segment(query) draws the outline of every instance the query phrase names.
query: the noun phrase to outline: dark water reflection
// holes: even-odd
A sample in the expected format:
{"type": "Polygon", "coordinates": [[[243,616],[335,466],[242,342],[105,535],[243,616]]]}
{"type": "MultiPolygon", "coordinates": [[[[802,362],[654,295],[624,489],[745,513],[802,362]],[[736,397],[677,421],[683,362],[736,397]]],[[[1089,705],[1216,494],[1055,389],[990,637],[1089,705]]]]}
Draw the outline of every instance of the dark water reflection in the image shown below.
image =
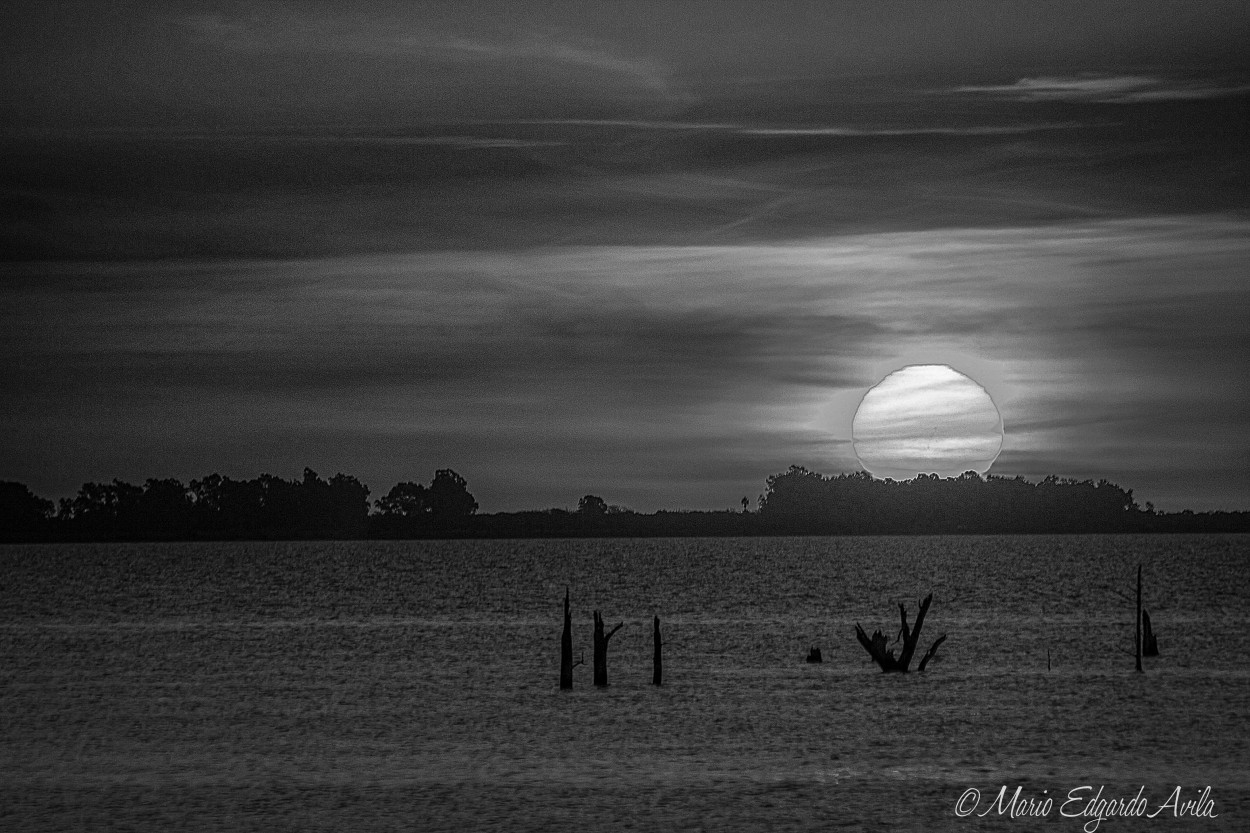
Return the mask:
{"type": "Polygon", "coordinates": [[[1105,785],[1107,795],[1132,797],[1142,785],[1156,806],[1178,785],[1190,798],[1210,784],[1219,819],[1108,819],[1099,830],[1244,829],[1250,824],[1250,537],[1095,536],[156,545],[0,548],[0,720],[0,830],[596,830],[1081,829],[1082,820],[1059,818],[1058,803],[1047,819],[957,818],[954,803],[967,788],[1063,797],[1073,787],[1105,785]],[[931,589],[936,597],[920,645],[948,632],[939,661],[925,675],[881,676],[852,638],[855,621],[894,633],[899,600],[909,604],[931,589]],[[557,690],[560,618],[565,585],[573,593],[574,651],[590,651],[591,609],[627,625],[611,640],[609,689],[595,690],[588,667],[578,667],[573,692],[557,690]],[[1133,673],[1131,595],[1138,562],[1163,655],[1133,673]],[[651,615],[662,617],[666,643],[664,688],[651,687],[651,615]],[[802,662],[812,644],[821,645],[824,664],[802,662]]]}

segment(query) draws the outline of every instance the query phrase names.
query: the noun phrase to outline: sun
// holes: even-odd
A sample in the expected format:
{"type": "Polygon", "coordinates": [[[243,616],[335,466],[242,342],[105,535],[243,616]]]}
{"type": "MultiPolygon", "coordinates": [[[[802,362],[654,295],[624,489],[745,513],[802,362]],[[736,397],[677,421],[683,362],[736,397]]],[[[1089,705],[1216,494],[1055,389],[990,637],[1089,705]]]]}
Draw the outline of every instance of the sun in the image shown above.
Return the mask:
{"type": "Polygon", "coordinates": [[[985,474],[1002,449],[1004,436],[1002,416],[988,392],[974,380],[945,364],[910,365],[890,373],[863,396],[852,422],[853,449],[864,469],[879,478],[909,479],[925,472],[945,477],[953,477],[970,470],[985,474]]]}

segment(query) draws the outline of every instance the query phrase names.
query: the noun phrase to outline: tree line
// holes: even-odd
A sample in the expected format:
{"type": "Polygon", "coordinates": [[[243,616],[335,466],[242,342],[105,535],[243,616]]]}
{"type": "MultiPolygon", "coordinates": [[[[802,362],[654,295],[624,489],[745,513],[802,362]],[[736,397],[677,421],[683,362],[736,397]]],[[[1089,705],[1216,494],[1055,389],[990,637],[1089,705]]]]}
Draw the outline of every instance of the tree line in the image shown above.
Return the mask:
{"type": "Polygon", "coordinates": [[[0,482],[0,540],[109,541],[134,540],[256,540],[353,539],[455,531],[457,521],[474,513],[478,507],[462,477],[450,469],[439,470],[430,484],[400,483],[370,507],[368,487],[353,476],[340,473],[326,480],[307,467],[299,480],[286,480],[266,473],[248,480],[237,480],[214,473],[186,484],[176,479],[149,479],[141,486],[115,479],[110,483],[85,482],[74,497],[61,499],[57,505],[34,494],[22,483],[0,482]]]}
{"type": "Polygon", "coordinates": [[[610,504],[596,494],[583,495],[576,508],[481,514],[465,479],[451,469],[438,469],[430,483],[400,482],[371,504],[369,488],[353,476],[340,473],[326,480],[307,467],[299,480],[287,480],[268,474],[240,481],[214,473],[186,484],[176,479],[149,479],[139,486],[122,481],[83,484],[75,496],[54,502],[35,495],[25,484],[0,480],[0,542],[64,541],[382,539],[470,537],[709,536],[810,534],[987,534],[1127,532],[1250,532],[1250,512],[1160,513],[1150,504],[1140,508],[1129,491],[1106,480],[1076,480],[1051,476],[1038,481],[967,473],[953,479],[924,474],[908,481],[879,480],[862,471],[828,476],[793,465],[787,471],[770,476],[754,510],[744,497],[741,511],[659,511],[648,515],[610,504]]]}

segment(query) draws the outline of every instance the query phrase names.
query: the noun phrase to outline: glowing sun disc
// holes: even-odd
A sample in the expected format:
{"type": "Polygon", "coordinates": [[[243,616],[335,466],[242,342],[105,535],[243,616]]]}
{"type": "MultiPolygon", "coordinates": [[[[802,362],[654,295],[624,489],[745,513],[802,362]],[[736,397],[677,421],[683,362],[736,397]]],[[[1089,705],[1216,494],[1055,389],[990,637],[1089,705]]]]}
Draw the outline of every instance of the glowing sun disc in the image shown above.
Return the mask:
{"type": "Polygon", "coordinates": [[[891,373],[865,394],[853,419],[852,432],[854,451],[866,471],[879,478],[910,479],[921,473],[932,473],[951,478],[970,470],[985,474],[1001,451],[1004,435],[1001,414],[986,390],[975,381],[946,365],[911,365],[891,373]]]}

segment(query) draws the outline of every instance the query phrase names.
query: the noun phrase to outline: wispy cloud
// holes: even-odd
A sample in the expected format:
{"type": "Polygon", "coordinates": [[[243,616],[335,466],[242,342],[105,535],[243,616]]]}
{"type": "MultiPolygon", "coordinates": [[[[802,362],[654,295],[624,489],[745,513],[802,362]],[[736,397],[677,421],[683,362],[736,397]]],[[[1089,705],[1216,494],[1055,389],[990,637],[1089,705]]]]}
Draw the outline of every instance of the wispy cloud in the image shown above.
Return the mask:
{"type": "Polygon", "coordinates": [[[300,16],[289,13],[232,16],[217,14],[186,15],[173,19],[176,26],[200,40],[223,49],[246,52],[278,54],[320,53],[406,60],[418,64],[456,64],[503,68],[524,66],[527,72],[544,65],[609,77],[667,96],[674,94],[670,71],[659,61],[648,57],[621,54],[616,48],[579,34],[544,31],[522,31],[513,35],[491,37],[483,33],[468,37],[403,20],[384,20],[347,15],[318,17],[300,16]]]}
{"type": "Polygon", "coordinates": [[[960,127],[922,126],[905,128],[825,126],[821,127],[760,127],[740,128],[739,132],[745,135],[769,137],[822,137],[869,137],[873,136],[890,137],[933,135],[960,136],[1007,136],[1041,131],[1070,129],[1080,127],[1077,122],[1063,122],[1016,125],[977,125],[960,127]]]}
{"type": "Polygon", "coordinates": [[[1080,127],[1078,122],[1061,122],[1015,125],[975,125],[958,127],[936,126],[920,126],[904,128],[889,127],[828,125],[818,126],[772,126],[727,122],[705,122],[673,120],[609,119],[530,119],[487,123],[530,125],[574,126],[660,131],[717,132],[764,138],[819,137],[898,137],[932,135],[963,136],[1007,136],[1041,131],[1070,129],[1080,127]]]}
{"type": "Polygon", "coordinates": [[[540,125],[603,128],[616,128],[664,131],[720,131],[735,132],[743,129],[741,125],[725,122],[703,122],[672,120],[567,118],[565,119],[517,119],[487,123],[522,125],[540,125]]]}
{"type": "Polygon", "coordinates": [[[1077,76],[1042,76],[1022,78],[1010,84],[959,86],[948,91],[959,94],[975,94],[1022,102],[1066,101],[1104,103],[1133,103],[1208,99],[1250,93],[1250,86],[1243,83],[1217,83],[1213,81],[1173,79],[1144,75],[1081,75],[1077,76]]]}

